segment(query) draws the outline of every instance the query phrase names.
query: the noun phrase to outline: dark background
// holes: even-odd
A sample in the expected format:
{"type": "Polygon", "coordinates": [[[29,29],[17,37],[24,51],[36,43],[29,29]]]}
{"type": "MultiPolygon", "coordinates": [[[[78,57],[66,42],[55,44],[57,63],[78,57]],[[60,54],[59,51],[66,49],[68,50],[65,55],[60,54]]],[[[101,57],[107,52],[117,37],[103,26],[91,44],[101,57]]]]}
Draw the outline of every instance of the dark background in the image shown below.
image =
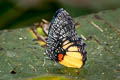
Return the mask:
{"type": "Polygon", "coordinates": [[[72,17],[76,17],[93,13],[95,13],[102,10],[111,9],[119,8],[120,6],[120,0],[0,0],[0,29],[9,29],[23,27],[28,27],[32,25],[32,24],[36,22],[40,22],[42,20],[40,19],[45,19],[49,21],[51,20],[53,15],[54,15],[55,11],[59,9],[59,8],[63,8],[67,10],[71,15],[72,17]]]}

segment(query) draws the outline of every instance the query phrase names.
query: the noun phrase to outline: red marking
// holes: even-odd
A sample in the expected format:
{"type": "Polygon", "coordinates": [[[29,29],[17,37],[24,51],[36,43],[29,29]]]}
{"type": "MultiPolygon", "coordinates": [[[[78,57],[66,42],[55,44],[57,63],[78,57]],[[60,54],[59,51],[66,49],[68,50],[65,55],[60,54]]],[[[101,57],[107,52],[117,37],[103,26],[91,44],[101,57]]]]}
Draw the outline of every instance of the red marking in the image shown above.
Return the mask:
{"type": "Polygon", "coordinates": [[[59,61],[63,60],[63,56],[65,56],[61,53],[58,54],[58,59],[59,61]]]}

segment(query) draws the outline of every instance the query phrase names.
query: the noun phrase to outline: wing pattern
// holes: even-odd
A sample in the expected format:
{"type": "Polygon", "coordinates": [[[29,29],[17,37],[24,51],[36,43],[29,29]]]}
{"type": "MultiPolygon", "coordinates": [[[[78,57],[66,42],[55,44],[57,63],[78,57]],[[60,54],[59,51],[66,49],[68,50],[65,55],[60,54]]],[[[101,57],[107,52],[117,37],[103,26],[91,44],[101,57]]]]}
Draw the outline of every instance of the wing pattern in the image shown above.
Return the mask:
{"type": "Polygon", "coordinates": [[[66,53],[66,49],[65,51],[62,47],[63,43],[67,40],[70,40],[68,41],[75,43],[71,46],[75,45],[79,47],[82,54],[85,55],[84,62],[86,59],[86,57],[85,44],[82,39],[78,36],[76,31],[75,29],[75,25],[72,19],[72,18],[67,11],[62,8],[61,8],[57,11],[56,12],[56,13],[51,22],[50,27],[48,31],[48,35],[47,46],[46,53],[52,60],[57,61],[57,57],[59,53],[67,54],[66,53]]]}

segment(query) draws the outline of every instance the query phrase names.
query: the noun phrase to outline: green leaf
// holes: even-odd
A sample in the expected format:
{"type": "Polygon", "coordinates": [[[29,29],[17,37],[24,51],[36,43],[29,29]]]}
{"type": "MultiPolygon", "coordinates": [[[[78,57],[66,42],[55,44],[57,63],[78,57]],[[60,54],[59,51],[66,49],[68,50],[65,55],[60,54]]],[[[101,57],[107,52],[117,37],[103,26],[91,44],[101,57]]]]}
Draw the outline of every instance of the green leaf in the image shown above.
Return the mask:
{"type": "Polygon", "coordinates": [[[97,13],[85,16],[74,18],[75,21],[79,23],[80,27],[77,30],[79,35],[84,38],[87,45],[87,55],[88,59],[86,64],[85,65],[82,69],[74,69],[65,67],[48,59],[45,60],[45,64],[43,67],[45,57],[44,54],[45,48],[43,48],[33,40],[33,38],[28,28],[20,29],[8,30],[4,30],[0,31],[0,80],[28,80],[30,79],[35,80],[39,80],[40,77],[40,79],[47,80],[50,74],[51,76],[55,78],[53,79],[49,78],[49,79],[54,80],[68,80],[71,78],[77,80],[120,80],[120,17],[119,12],[120,14],[120,9],[115,9],[117,10],[110,10],[97,13]]]}

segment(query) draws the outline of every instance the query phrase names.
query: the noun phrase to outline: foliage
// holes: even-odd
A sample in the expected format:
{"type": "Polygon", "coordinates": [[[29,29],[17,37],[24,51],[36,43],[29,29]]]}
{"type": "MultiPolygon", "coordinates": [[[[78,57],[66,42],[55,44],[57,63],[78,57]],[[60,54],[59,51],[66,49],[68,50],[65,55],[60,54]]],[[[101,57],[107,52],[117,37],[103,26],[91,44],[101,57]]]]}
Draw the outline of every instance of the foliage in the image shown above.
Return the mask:
{"type": "Polygon", "coordinates": [[[52,80],[68,80],[71,78],[77,80],[120,80],[120,30],[120,17],[119,12],[120,14],[120,9],[115,9],[117,10],[110,10],[97,13],[86,16],[83,16],[75,18],[74,20],[79,23],[80,26],[77,31],[80,36],[84,38],[87,45],[88,59],[86,65],[81,69],[74,69],[65,67],[57,63],[52,62],[51,60],[47,60],[45,61],[45,65],[43,66],[45,56],[44,55],[45,48],[43,48],[33,40],[33,38],[30,33],[28,28],[18,29],[8,30],[4,30],[0,31],[0,80],[24,80],[22,79],[29,80],[39,80],[38,77],[42,80],[46,80],[48,78],[52,80]],[[53,78],[49,78],[51,74],[53,78]]]}

